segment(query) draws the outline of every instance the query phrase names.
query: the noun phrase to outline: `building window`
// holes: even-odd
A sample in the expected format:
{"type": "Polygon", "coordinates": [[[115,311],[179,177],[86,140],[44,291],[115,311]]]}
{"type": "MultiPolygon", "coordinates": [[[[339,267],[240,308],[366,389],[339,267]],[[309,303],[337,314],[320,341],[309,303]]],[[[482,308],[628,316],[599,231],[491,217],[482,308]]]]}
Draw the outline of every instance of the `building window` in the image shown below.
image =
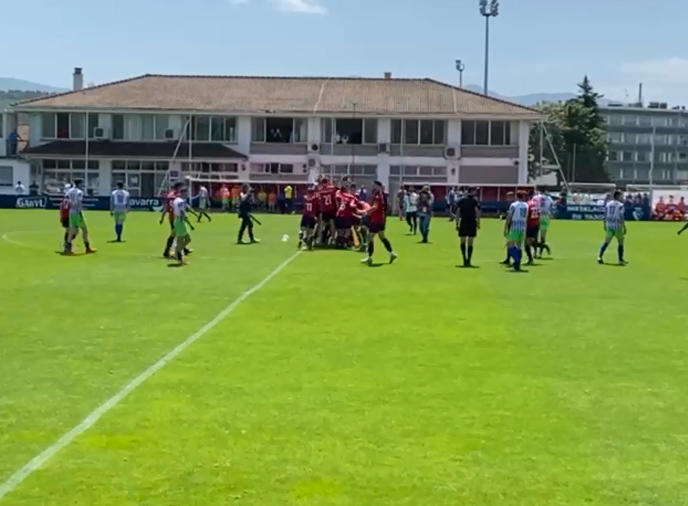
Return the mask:
{"type": "Polygon", "coordinates": [[[491,145],[511,145],[511,123],[507,121],[491,121],[491,145]]]}
{"type": "Polygon", "coordinates": [[[94,129],[98,124],[98,114],[88,114],[88,124],[86,124],[86,113],[43,113],[41,116],[41,137],[45,139],[84,139],[88,129],[90,139],[92,138],[94,129]]]}
{"type": "Polygon", "coordinates": [[[667,139],[667,135],[661,134],[656,134],[654,140],[656,145],[666,145],[668,141],[667,139]]]}
{"type": "Polygon", "coordinates": [[[268,163],[263,164],[251,164],[251,173],[268,174],[272,174],[276,175],[283,174],[294,174],[294,165],[292,164],[268,163]]]}
{"type": "Polygon", "coordinates": [[[639,117],[639,122],[638,122],[640,126],[651,126],[651,117],[649,116],[644,115],[639,117]]]}
{"type": "Polygon", "coordinates": [[[111,167],[111,184],[114,188],[118,182],[122,182],[133,197],[148,196],[156,195],[163,184],[170,164],[166,161],[150,161],[128,160],[113,160],[111,167]]]}
{"type": "Polygon", "coordinates": [[[636,144],[636,134],[626,133],[624,135],[624,143],[627,144],[636,144]]]}
{"type": "MultiPolygon", "coordinates": [[[[195,116],[192,118],[193,130],[193,135],[192,140],[199,142],[217,142],[236,143],[236,118],[232,117],[217,116],[195,116]]],[[[188,127],[185,135],[188,140],[188,127]]]]}
{"type": "Polygon", "coordinates": [[[665,169],[661,171],[661,179],[666,180],[670,180],[671,178],[671,171],[666,169],[665,169]]]}
{"type": "Polygon", "coordinates": [[[307,141],[307,118],[291,118],[269,117],[267,118],[253,118],[252,125],[252,138],[253,142],[262,143],[262,142],[273,143],[303,143],[307,141]]]}
{"type": "Polygon", "coordinates": [[[637,137],[637,144],[645,145],[649,145],[651,142],[651,134],[638,134],[637,137]]]}
{"type": "Polygon", "coordinates": [[[623,117],[623,125],[628,126],[636,126],[638,118],[635,116],[626,115],[624,116],[623,117]]]}
{"type": "Polygon", "coordinates": [[[122,140],[125,138],[125,134],[124,115],[118,114],[112,115],[112,138],[115,140],[122,140]]]}
{"type": "Polygon", "coordinates": [[[364,119],[364,144],[377,144],[378,140],[378,119],[364,119]]]}
{"type": "Polygon", "coordinates": [[[653,117],[651,121],[653,127],[654,126],[659,127],[663,127],[667,126],[668,122],[668,118],[666,117],[653,117]]]}
{"type": "Polygon", "coordinates": [[[13,168],[10,166],[0,166],[0,187],[13,187],[14,183],[13,180],[13,168]]]}
{"type": "Polygon", "coordinates": [[[617,115],[613,115],[609,117],[611,118],[610,119],[609,123],[610,125],[619,126],[622,124],[622,116],[617,115]]]}
{"type": "Polygon", "coordinates": [[[53,160],[47,159],[42,161],[43,172],[42,177],[42,188],[45,193],[52,194],[63,195],[65,184],[71,183],[76,179],[84,180],[87,193],[91,195],[98,194],[99,184],[99,169],[100,165],[98,160],[89,159],[87,168],[84,160],[53,160]]]}
{"type": "Polygon", "coordinates": [[[511,123],[508,121],[464,121],[462,124],[462,145],[483,145],[502,146],[511,144],[511,123]]]}
{"type": "Polygon", "coordinates": [[[622,133],[618,132],[610,132],[608,135],[609,142],[612,143],[622,143],[623,136],[622,133]]]}
{"type": "Polygon", "coordinates": [[[609,151],[608,156],[608,160],[611,161],[618,161],[619,159],[618,152],[616,151],[609,151]]]}
{"type": "Polygon", "coordinates": [[[339,119],[335,119],[335,142],[338,144],[362,144],[363,136],[363,120],[361,119],[337,118],[339,119]]]}
{"type": "Polygon", "coordinates": [[[639,162],[648,162],[649,160],[649,153],[647,152],[642,152],[640,151],[636,153],[637,158],[635,159],[639,162]]]}
{"type": "Polygon", "coordinates": [[[392,120],[392,144],[401,144],[402,138],[405,145],[444,145],[446,142],[446,123],[442,120],[410,120],[392,120]]]}
{"type": "Polygon", "coordinates": [[[622,161],[626,162],[633,161],[633,152],[625,151],[622,154],[622,161]]]}

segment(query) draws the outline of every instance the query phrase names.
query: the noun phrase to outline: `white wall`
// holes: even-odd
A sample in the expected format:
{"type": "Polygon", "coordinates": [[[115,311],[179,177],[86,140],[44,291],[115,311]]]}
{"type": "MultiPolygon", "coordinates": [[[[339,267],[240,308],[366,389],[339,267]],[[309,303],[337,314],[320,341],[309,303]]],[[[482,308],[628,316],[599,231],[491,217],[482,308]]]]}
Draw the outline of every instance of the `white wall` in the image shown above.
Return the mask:
{"type": "Polygon", "coordinates": [[[24,161],[16,159],[0,159],[0,166],[5,167],[12,167],[12,185],[8,187],[0,187],[0,194],[5,195],[14,195],[16,194],[14,185],[20,180],[26,188],[27,195],[31,184],[30,165],[24,161]]]}

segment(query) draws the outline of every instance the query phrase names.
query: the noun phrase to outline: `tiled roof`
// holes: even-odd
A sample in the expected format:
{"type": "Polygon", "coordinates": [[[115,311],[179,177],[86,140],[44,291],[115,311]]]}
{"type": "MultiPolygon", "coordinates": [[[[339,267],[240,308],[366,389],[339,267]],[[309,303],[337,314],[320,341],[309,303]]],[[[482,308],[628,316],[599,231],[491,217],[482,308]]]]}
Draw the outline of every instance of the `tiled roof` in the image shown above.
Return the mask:
{"type": "MultiPolygon", "coordinates": [[[[177,142],[126,142],[90,141],[88,147],[89,155],[93,157],[141,157],[167,159],[172,158],[177,142]]],[[[31,155],[48,156],[84,156],[86,150],[85,141],[54,141],[49,143],[25,149],[22,153],[31,155]]],[[[192,156],[197,159],[247,159],[245,156],[219,143],[194,143],[192,149],[192,156]]],[[[182,159],[188,158],[188,143],[182,143],[176,157],[182,159]]]]}
{"type": "Polygon", "coordinates": [[[458,88],[430,79],[399,79],[288,77],[203,76],[145,75],[134,78],[43,98],[22,102],[17,109],[64,108],[165,110],[234,113],[352,114],[355,108],[359,114],[438,115],[496,115],[537,119],[539,113],[532,109],[458,88]]]}

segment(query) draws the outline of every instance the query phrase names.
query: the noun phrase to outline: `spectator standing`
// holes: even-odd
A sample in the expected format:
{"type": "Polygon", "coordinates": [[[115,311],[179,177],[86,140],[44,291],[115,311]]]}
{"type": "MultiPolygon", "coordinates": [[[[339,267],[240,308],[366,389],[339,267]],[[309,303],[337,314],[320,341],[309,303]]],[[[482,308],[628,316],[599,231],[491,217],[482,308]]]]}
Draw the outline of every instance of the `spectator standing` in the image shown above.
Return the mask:
{"type": "Polygon", "coordinates": [[[276,212],[277,202],[277,195],[275,189],[272,189],[269,194],[268,197],[268,211],[272,213],[276,212]]]}
{"type": "Polygon", "coordinates": [[[285,204],[285,211],[288,215],[292,212],[293,198],[294,194],[294,190],[291,185],[287,185],[284,190],[285,204]]]}
{"type": "Polygon", "coordinates": [[[422,189],[419,195],[418,204],[418,215],[420,223],[420,228],[422,236],[422,243],[428,243],[429,241],[430,223],[432,215],[432,210],[434,202],[434,197],[428,185],[425,185],[422,189]]]}
{"type": "Polygon", "coordinates": [[[257,196],[258,198],[259,205],[262,210],[265,210],[267,207],[267,194],[262,186],[261,187],[257,196]]]}
{"type": "Polygon", "coordinates": [[[26,188],[22,183],[21,181],[18,181],[15,187],[15,191],[17,196],[21,196],[26,194],[26,188]]]}
{"type": "Polygon", "coordinates": [[[16,129],[13,129],[9,134],[7,139],[9,151],[8,154],[9,157],[16,157],[18,154],[18,146],[19,142],[23,140],[19,135],[16,129]]]}

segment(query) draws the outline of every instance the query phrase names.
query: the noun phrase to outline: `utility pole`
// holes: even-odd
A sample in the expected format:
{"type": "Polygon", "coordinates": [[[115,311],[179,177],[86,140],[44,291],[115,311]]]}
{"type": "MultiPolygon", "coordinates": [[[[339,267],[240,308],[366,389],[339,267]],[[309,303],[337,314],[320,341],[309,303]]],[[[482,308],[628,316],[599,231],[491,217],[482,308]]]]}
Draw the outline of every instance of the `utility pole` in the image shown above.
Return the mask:
{"type": "Polygon", "coordinates": [[[488,96],[489,56],[489,21],[490,17],[497,17],[499,14],[499,0],[491,0],[488,7],[488,0],[480,0],[480,14],[485,17],[485,59],[484,82],[484,94],[488,96]]]}

